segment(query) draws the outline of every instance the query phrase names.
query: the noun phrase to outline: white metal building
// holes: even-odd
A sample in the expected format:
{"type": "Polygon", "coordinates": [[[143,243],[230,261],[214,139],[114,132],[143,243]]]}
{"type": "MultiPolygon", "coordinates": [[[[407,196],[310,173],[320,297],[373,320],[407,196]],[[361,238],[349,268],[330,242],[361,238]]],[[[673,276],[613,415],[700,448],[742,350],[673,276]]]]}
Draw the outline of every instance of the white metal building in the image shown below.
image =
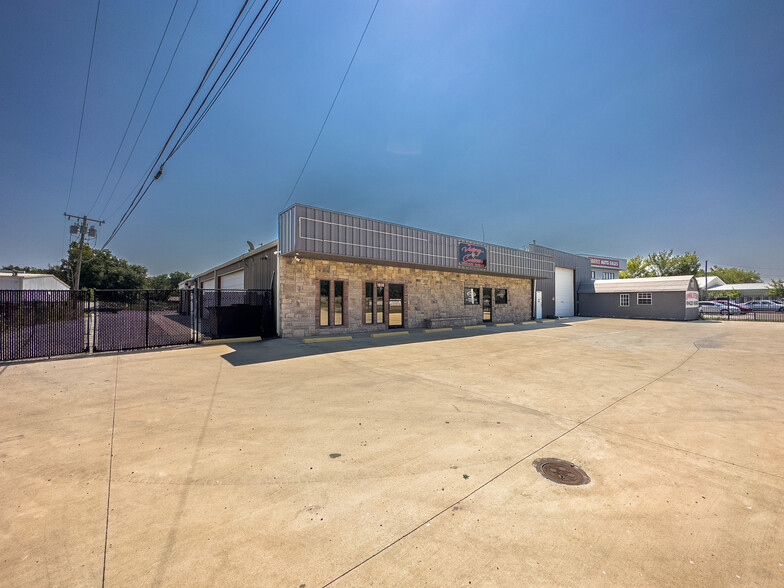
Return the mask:
{"type": "Polygon", "coordinates": [[[0,273],[0,290],[70,290],[68,284],[51,274],[38,274],[10,271],[4,271],[0,273]]]}

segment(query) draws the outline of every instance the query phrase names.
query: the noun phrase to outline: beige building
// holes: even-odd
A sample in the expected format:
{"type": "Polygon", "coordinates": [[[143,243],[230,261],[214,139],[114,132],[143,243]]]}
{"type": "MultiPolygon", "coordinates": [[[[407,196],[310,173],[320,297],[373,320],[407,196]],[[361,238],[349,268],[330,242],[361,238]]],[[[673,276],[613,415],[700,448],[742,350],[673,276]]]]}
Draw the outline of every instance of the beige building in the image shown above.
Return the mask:
{"type": "Polygon", "coordinates": [[[197,276],[191,284],[204,290],[222,288],[221,284],[239,284],[246,289],[270,289],[274,293],[276,314],[275,326],[278,336],[297,338],[312,336],[376,332],[390,329],[459,326],[530,320],[535,314],[535,281],[554,278],[553,258],[547,255],[444,235],[423,230],[297,204],[280,214],[278,240],[197,276]]]}

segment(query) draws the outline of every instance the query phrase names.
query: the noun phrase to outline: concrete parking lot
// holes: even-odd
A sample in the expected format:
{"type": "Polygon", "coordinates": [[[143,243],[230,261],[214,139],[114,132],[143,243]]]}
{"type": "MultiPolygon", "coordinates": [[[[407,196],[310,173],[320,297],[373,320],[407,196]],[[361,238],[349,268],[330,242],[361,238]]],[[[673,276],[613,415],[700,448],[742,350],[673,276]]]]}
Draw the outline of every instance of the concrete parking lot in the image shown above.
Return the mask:
{"type": "Polygon", "coordinates": [[[596,319],[491,329],[470,336],[413,334],[393,339],[310,344],[280,340],[0,365],[0,584],[11,586],[431,586],[631,585],[646,586],[784,586],[784,324],[705,321],[687,323],[596,319]],[[587,485],[564,486],[541,477],[532,463],[542,457],[570,460],[591,476],[587,485]]]}

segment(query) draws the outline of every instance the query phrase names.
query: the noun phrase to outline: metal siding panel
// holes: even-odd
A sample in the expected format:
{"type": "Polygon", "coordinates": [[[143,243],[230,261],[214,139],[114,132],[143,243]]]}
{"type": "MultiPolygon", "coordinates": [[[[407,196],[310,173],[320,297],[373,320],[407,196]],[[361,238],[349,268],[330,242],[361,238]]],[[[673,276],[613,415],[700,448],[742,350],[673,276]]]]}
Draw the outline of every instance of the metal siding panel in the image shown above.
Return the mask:
{"type": "MultiPolygon", "coordinates": [[[[347,257],[403,264],[412,264],[453,269],[463,269],[458,262],[457,246],[462,239],[389,223],[302,206],[297,206],[284,212],[282,216],[294,215],[293,223],[297,240],[294,250],[339,257],[347,257]]],[[[523,277],[544,277],[552,275],[552,271],[542,270],[542,257],[530,252],[494,245],[483,244],[488,250],[488,272],[523,277]]],[[[284,227],[285,221],[281,221],[280,227],[284,227]]],[[[466,242],[478,243],[466,238],[466,242]]],[[[281,228],[281,239],[285,230],[281,228]]]]}

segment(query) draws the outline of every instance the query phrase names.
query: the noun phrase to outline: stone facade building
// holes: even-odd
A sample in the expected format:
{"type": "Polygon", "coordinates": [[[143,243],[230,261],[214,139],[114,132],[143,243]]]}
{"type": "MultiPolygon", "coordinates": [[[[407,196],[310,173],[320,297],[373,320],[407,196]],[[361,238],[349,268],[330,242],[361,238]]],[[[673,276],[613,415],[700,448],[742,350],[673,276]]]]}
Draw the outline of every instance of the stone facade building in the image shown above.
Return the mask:
{"type": "Polygon", "coordinates": [[[553,278],[553,257],[539,253],[488,244],[347,214],[296,204],[279,215],[279,239],[199,275],[186,285],[206,290],[226,288],[271,289],[275,295],[276,331],[279,336],[293,338],[371,333],[400,328],[435,328],[525,321],[533,318],[534,280],[553,278]]]}

